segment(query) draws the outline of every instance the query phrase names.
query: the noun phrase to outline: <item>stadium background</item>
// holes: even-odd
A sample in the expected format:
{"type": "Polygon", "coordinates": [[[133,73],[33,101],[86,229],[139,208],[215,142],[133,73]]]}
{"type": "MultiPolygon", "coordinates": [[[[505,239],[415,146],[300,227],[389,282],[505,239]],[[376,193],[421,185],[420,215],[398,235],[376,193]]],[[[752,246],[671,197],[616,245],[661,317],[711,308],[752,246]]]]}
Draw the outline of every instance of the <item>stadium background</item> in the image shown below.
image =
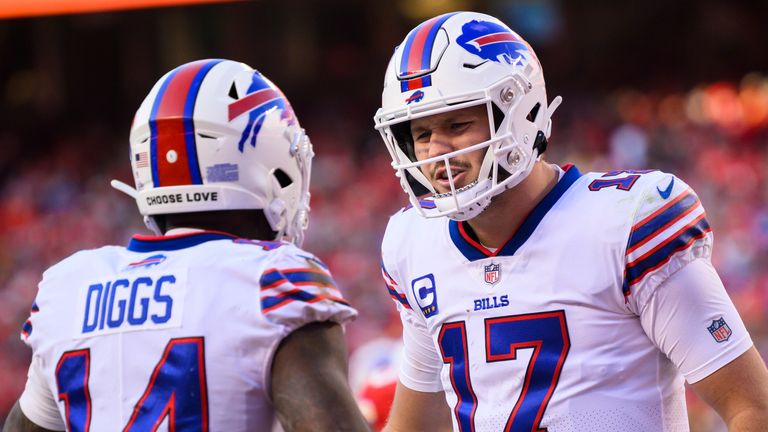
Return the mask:
{"type": "MultiPolygon", "coordinates": [[[[132,201],[108,187],[110,178],[131,182],[127,137],[133,113],[154,82],[169,69],[194,59],[218,57],[243,61],[262,71],[283,89],[313,141],[317,155],[313,170],[312,213],[306,246],[330,265],[344,293],[362,313],[347,331],[351,351],[382,335],[397,336],[399,323],[380,277],[378,247],[388,216],[406,202],[389,166],[390,161],[371,120],[379,104],[383,73],[393,49],[413,26],[430,16],[450,10],[475,10],[500,16],[532,44],[543,64],[550,99],[560,93],[565,101],[556,114],[548,159],[558,163],[574,162],[582,171],[649,167],[675,172],[699,192],[716,235],[714,262],[764,358],[768,358],[768,132],[767,2],[669,1],[652,0],[630,6],[624,2],[533,0],[470,0],[317,1],[281,0],[161,8],[0,20],[0,384],[0,421],[23,389],[30,352],[18,338],[43,269],[79,249],[126,242],[133,232],[146,232],[132,201]]],[[[690,395],[691,424],[694,431],[723,430],[712,411],[690,395]]]]}

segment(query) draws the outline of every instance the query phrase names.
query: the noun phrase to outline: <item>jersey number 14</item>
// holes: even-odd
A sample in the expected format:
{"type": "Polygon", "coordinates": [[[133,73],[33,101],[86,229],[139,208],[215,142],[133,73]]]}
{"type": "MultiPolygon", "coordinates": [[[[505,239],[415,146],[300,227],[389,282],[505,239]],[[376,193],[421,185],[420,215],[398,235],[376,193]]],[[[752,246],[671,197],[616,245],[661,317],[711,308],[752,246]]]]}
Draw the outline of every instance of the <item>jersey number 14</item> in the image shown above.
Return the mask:
{"type": "MultiPolygon", "coordinates": [[[[169,430],[208,431],[208,409],[204,359],[204,346],[202,337],[174,338],[169,341],[159,362],[155,367],[145,391],[135,406],[132,415],[122,431],[155,431],[164,419],[168,418],[169,430]]],[[[92,410],[89,388],[90,349],[83,349],[64,353],[57,364],[56,373],[59,400],[64,402],[66,415],[67,431],[74,432],[85,432],[90,430],[92,410]]]]}

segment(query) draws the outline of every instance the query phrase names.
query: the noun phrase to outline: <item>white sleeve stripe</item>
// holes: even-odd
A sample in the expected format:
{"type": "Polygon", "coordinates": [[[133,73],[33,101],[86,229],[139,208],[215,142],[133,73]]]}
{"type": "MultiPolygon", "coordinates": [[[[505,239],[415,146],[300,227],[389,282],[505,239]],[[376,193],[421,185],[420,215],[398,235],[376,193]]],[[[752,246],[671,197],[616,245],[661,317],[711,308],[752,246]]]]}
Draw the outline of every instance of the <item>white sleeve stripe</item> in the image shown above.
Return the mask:
{"type": "Polygon", "coordinates": [[[312,294],[331,295],[337,297],[342,297],[341,293],[338,289],[324,286],[318,286],[313,284],[289,283],[283,283],[285,284],[270,288],[261,290],[261,294],[262,298],[280,295],[288,292],[292,292],[297,289],[312,294]]]}
{"type": "Polygon", "coordinates": [[[673,256],[679,252],[690,249],[698,240],[706,238],[709,234],[711,230],[703,212],[700,216],[674,234],[654,248],[627,265],[625,272],[625,286],[631,286],[636,284],[671,260],[673,256]]]}
{"type": "Polygon", "coordinates": [[[667,212],[670,208],[674,206],[687,197],[692,195],[695,197],[692,189],[686,188],[678,195],[663,206],[659,208],[651,214],[645,217],[634,225],[633,224],[632,231],[636,231],[640,227],[647,224],[649,222],[662,214],[667,212]]]}
{"type": "Polygon", "coordinates": [[[688,228],[693,225],[706,215],[704,209],[697,200],[697,205],[693,206],[684,213],[660,227],[652,234],[636,244],[627,250],[627,262],[632,263],[645,258],[652,253],[661,245],[678,236],[688,228]]]}

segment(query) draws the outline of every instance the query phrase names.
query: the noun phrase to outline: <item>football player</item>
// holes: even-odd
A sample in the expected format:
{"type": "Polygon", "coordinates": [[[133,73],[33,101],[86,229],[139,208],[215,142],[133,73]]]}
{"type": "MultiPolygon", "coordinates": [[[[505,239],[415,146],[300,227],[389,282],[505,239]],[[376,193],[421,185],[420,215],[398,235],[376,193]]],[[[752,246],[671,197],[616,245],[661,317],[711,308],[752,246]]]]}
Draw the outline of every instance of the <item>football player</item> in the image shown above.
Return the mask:
{"type": "Polygon", "coordinates": [[[26,388],[11,413],[4,430],[133,431],[269,431],[276,416],[285,431],[311,431],[368,430],[347,383],[346,347],[341,326],[356,317],[356,311],[344,300],[327,267],[316,256],[299,248],[308,221],[310,168],[314,150],[286,98],[266,77],[243,63],[217,59],[191,62],[169,72],[156,83],[136,113],[130,133],[130,157],[136,188],[114,181],[112,185],[134,197],[145,220],[156,236],[135,235],[126,246],[110,246],[78,252],[46,270],[22,336],[33,352],[26,388]]]}
{"type": "Polygon", "coordinates": [[[411,205],[391,217],[382,245],[384,280],[400,312],[404,330],[405,357],[388,426],[389,431],[453,430],[458,431],[688,431],[684,389],[685,381],[721,415],[731,430],[764,430],[768,420],[768,372],[710,261],[713,235],[696,192],[674,175],[652,170],[581,173],[574,165],[556,166],[541,159],[550,135],[550,118],[562,99],[547,100],[541,65],[530,45],[498,19],[480,13],[460,12],[436,16],[413,29],[395,51],[386,71],[382,105],[374,117],[411,205]]]}

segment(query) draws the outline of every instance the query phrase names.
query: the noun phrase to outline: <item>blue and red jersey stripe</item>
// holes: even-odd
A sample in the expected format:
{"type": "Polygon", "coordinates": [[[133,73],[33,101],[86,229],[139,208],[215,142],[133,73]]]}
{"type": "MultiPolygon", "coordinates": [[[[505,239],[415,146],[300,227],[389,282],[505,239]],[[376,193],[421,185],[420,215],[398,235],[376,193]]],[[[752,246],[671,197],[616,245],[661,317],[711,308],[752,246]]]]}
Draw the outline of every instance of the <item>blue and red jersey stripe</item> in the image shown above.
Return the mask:
{"type": "Polygon", "coordinates": [[[31,321],[32,320],[27,320],[22,327],[22,332],[23,337],[30,337],[28,336],[32,333],[33,327],[31,321]]]}
{"type": "Polygon", "coordinates": [[[296,301],[311,303],[326,300],[349,306],[348,302],[339,296],[331,294],[314,294],[299,288],[301,286],[312,286],[312,287],[337,289],[335,280],[327,273],[322,270],[313,268],[300,268],[282,269],[272,268],[265,271],[260,279],[260,290],[264,291],[279,287],[285,284],[292,288],[274,295],[266,295],[261,297],[262,312],[266,313],[280,308],[296,301]]]}
{"type": "Polygon", "coordinates": [[[400,293],[396,288],[398,284],[395,281],[385,268],[383,261],[380,264],[382,272],[389,295],[396,301],[403,305],[407,309],[412,309],[409,303],[405,294],[400,293]]]}
{"type": "Polygon", "coordinates": [[[700,202],[697,196],[689,189],[675,198],[652,214],[637,223],[632,229],[626,253],[628,254],[637,249],[684,217],[700,207],[700,202]]]}
{"type": "Polygon", "coordinates": [[[704,212],[702,214],[673,234],[669,238],[634,261],[626,266],[623,290],[625,297],[631,294],[630,288],[639,282],[648,274],[669,262],[674,254],[688,248],[696,241],[703,238],[711,232],[711,228],[706,218],[704,212]]]}
{"type": "Polygon", "coordinates": [[[337,287],[335,280],[327,273],[321,270],[310,268],[305,268],[283,269],[272,268],[264,272],[260,280],[261,291],[279,286],[287,282],[297,286],[308,285],[333,288],[337,287]]]}
{"type": "MultiPolygon", "coordinates": [[[[30,319],[26,320],[22,327],[22,331],[21,332],[23,337],[26,338],[30,336],[33,330],[33,326],[31,320],[31,315],[30,319]]],[[[32,304],[30,310],[30,315],[39,312],[40,309],[35,300],[32,304]]]]}
{"type": "Polygon", "coordinates": [[[342,298],[330,295],[313,294],[297,288],[272,296],[263,296],[261,299],[261,303],[262,313],[267,313],[297,301],[308,303],[313,303],[324,300],[329,300],[346,306],[350,306],[348,302],[342,298]]]}
{"type": "Polygon", "coordinates": [[[151,164],[153,185],[157,187],[191,184],[202,184],[202,178],[197,155],[196,142],[193,119],[195,104],[203,79],[214,66],[223,60],[203,60],[186,64],[172,71],[162,84],[154,101],[149,119],[151,164]],[[176,155],[175,160],[170,160],[167,156],[172,150],[176,155]]]}
{"type": "Polygon", "coordinates": [[[404,81],[401,81],[401,91],[404,92],[421,88],[431,86],[431,77],[427,75],[407,79],[407,77],[428,72],[431,70],[431,62],[433,51],[433,46],[439,30],[445,21],[456,13],[448,13],[431,19],[421,24],[412,30],[408,35],[406,39],[401,58],[399,76],[404,81]]]}

